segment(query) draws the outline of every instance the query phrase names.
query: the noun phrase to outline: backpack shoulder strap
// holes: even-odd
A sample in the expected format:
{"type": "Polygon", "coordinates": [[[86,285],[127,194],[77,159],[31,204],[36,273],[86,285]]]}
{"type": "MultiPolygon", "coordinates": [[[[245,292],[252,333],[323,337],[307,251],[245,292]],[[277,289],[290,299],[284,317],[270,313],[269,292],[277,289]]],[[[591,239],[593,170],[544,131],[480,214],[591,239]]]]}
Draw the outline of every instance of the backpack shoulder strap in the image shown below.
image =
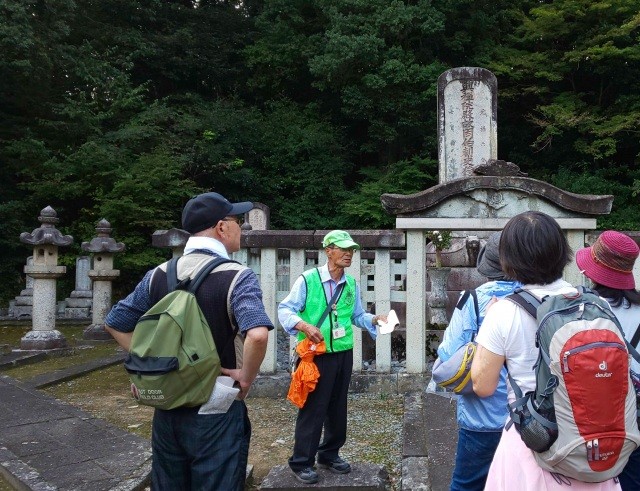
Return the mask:
{"type": "Polygon", "coordinates": [[[536,314],[537,308],[541,305],[541,301],[529,292],[525,290],[518,288],[511,294],[505,297],[508,300],[520,306],[530,315],[535,319],[537,317],[536,314]]]}
{"type": "Polygon", "coordinates": [[[198,289],[202,283],[211,272],[219,266],[225,263],[235,263],[236,261],[220,257],[216,257],[204,265],[201,269],[192,279],[187,289],[191,293],[195,293],[198,289]]]}
{"type": "Polygon", "coordinates": [[[175,290],[178,284],[177,269],[177,263],[179,258],[175,257],[170,260],[167,264],[167,268],[166,273],[168,292],[171,292],[175,290]]]}
{"type": "Polygon", "coordinates": [[[469,297],[473,297],[474,306],[474,310],[476,315],[476,319],[480,318],[479,317],[479,308],[478,304],[477,293],[475,289],[467,290],[463,292],[458,301],[455,308],[462,310],[462,308],[466,303],[468,301],[469,297]]]}
{"type": "Polygon", "coordinates": [[[640,323],[631,339],[630,343],[635,349],[638,345],[639,340],[640,341],[640,323]]]}
{"type": "Polygon", "coordinates": [[[477,293],[475,289],[471,289],[473,290],[470,290],[470,295],[472,298],[474,303],[474,307],[476,318],[476,320],[479,320],[480,315],[479,310],[479,306],[478,302],[477,293]]]}

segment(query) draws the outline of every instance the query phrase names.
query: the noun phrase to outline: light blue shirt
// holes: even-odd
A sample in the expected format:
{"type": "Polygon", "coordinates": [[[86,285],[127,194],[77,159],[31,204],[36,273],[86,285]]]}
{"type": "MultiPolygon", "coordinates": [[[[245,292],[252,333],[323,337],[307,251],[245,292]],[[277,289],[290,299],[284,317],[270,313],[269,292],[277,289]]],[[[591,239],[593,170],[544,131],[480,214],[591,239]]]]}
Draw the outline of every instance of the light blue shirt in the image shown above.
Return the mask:
{"type": "MultiPolygon", "coordinates": [[[[522,286],[518,282],[504,281],[490,281],[476,288],[479,316],[477,318],[472,295],[462,306],[456,306],[437,352],[440,359],[446,361],[461,347],[473,339],[485,317],[487,306],[492,297],[501,298],[513,292],[517,287],[522,286]]],[[[473,394],[459,396],[457,400],[457,419],[460,427],[474,431],[500,431],[504,425],[508,414],[507,405],[506,368],[502,368],[499,382],[495,394],[486,398],[481,398],[473,394]]]]}
{"type": "MultiPolygon", "coordinates": [[[[286,298],[279,304],[278,311],[278,316],[280,323],[288,334],[293,335],[298,335],[298,330],[294,326],[302,320],[298,315],[304,308],[306,301],[306,283],[303,277],[299,275],[286,298]]],[[[364,311],[362,304],[359,285],[356,281],[355,305],[351,320],[352,324],[362,329],[366,329],[374,340],[376,339],[376,327],[371,323],[374,315],[364,311]]],[[[328,303],[339,285],[346,282],[346,277],[344,274],[337,283],[332,279],[328,270],[327,264],[318,268],[325,293],[328,303]]]]}

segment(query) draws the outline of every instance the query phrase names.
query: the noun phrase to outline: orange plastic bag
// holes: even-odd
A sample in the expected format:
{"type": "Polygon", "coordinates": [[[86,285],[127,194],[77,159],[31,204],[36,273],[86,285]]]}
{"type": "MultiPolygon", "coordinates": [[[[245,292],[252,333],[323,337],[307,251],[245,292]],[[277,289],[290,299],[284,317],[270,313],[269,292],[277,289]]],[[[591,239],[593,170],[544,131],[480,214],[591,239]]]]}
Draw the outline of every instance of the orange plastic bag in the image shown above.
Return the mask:
{"type": "Polygon", "coordinates": [[[297,408],[302,408],[306,402],[309,393],[315,390],[320,374],[318,369],[313,361],[315,354],[322,354],[326,352],[326,345],[324,341],[317,344],[311,342],[309,339],[305,338],[296,346],[296,351],[300,357],[300,361],[297,368],[292,374],[292,378],[287,397],[297,408]]]}

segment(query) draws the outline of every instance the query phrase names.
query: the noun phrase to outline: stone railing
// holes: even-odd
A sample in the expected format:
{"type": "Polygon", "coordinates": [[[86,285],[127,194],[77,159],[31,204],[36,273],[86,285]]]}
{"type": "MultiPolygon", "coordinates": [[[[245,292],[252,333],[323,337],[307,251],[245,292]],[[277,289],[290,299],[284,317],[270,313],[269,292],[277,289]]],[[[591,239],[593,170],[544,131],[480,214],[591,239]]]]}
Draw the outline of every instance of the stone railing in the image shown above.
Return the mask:
{"type": "MultiPolygon", "coordinates": [[[[419,286],[412,288],[407,283],[407,246],[404,232],[397,230],[356,230],[350,232],[355,241],[361,245],[362,250],[355,252],[351,267],[346,271],[358,280],[361,288],[363,305],[369,312],[386,313],[393,307],[400,317],[401,325],[398,334],[378,336],[374,343],[361,329],[354,329],[354,371],[371,370],[377,373],[389,373],[402,363],[408,373],[423,373],[426,369],[426,356],[429,338],[424,321],[428,309],[426,299],[428,284],[426,273],[422,277],[425,281],[419,286]],[[419,326],[411,329],[412,322],[406,322],[408,312],[421,311],[419,326]]],[[[277,323],[277,306],[285,297],[296,279],[303,271],[325,263],[326,259],[321,243],[326,231],[243,231],[242,250],[234,255],[234,259],[252,268],[259,278],[263,292],[263,300],[268,314],[279,327],[270,334],[267,354],[261,368],[262,373],[273,373],[285,366],[295,343],[277,323]]],[[[449,313],[453,307],[459,291],[469,281],[482,282],[482,278],[472,278],[474,268],[460,268],[468,271],[456,271],[449,280],[450,292],[449,313]]]]}
{"type": "MultiPolygon", "coordinates": [[[[380,335],[374,343],[361,329],[354,329],[354,371],[368,370],[381,374],[396,370],[400,362],[407,373],[426,373],[428,363],[428,348],[431,342],[438,342],[429,334],[427,295],[430,289],[427,265],[429,253],[424,235],[413,232],[408,234],[400,230],[351,230],[351,236],[362,246],[362,250],[355,252],[351,267],[346,271],[358,280],[361,288],[363,305],[370,312],[385,313],[394,307],[401,320],[399,332],[390,335],[380,335]]],[[[250,231],[243,231],[241,251],[235,254],[233,258],[252,268],[260,278],[266,312],[278,327],[270,333],[267,355],[260,369],[263,374],[273,373],[286,367],[294,345],[291,337],[287,335],[277,322],[277,306],[285,297],[296,278],[305,270],[324,263],[326,259],[321,243],[326,231],[250,231]]],[[[449,300],[447,310],[449,318],[461,290],[474,287],[486,281],[474,267],[453,267],[447,286],[449,300]]],[[[633,271],[640,286],[640,260],[633,271]]],[[[596,239],[597,233],[589,233],[586,238],[589,244],[596,239]]],[[[639,242],[640,234],[635,232],[626,232],[639,242]]]]}

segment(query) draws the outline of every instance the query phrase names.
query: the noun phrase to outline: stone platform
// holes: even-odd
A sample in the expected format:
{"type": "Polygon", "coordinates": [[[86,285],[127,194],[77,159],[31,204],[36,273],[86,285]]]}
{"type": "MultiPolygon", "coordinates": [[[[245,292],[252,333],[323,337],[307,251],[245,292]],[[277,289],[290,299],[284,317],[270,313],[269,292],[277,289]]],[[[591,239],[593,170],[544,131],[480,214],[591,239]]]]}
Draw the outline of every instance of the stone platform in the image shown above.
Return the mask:
{"type": "Polygon", "coordinates": [[[378,491],[385,490],[388,480],[388,475],[382,466],[364,463],[352,463],[352,471],[347,474],[335,474],[326,469],[318,468],[319,482],[315,484],[305,484],[297,480],[287,465],[280,465],[273,467],[260,486],[261,491],[271,490],[276,491],[298,491],[302,489],[321,489],[325,491],[378,491]]]}

